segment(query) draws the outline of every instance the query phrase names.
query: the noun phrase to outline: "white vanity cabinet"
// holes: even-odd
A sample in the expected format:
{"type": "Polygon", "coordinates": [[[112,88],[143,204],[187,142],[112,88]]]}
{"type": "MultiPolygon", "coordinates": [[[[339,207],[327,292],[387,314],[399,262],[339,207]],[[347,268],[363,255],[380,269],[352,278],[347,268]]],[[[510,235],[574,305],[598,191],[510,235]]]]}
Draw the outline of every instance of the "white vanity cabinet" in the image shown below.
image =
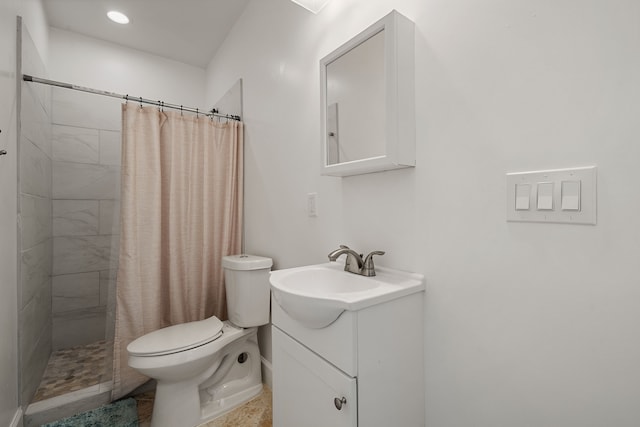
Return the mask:
{"type": "Polygon", "coordinates": [[[274,406],[274,426],[320,426],[347,427],[357,425],[357,392],[356,379],[347,375],[309,350],[277,328],[273,327],[273,358],[280,367],[277,382],[277,393],[274,386],[274,400],[277,394],[278,405],[274,406]],[[339,399],[340,411],[335,404],[335,398],[339,399]]]}
{"type": "Polygon", "coordinates": [[[423,290],[356,311],[345,311],[329,326],[318,329],[306,327],[286,313],[276,300],[272,297],[273,380],[273,427],[334,427],[338,426],[385,427],[391,426],[422,427],[425,421],[424,407],[423,290]]]}

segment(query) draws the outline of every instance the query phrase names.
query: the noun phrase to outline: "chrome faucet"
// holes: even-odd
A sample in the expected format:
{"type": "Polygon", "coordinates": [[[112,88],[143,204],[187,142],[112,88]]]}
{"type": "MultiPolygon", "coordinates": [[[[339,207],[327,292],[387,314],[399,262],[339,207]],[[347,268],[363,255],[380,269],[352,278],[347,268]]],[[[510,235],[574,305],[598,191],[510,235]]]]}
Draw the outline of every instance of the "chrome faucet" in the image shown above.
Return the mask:
{"type": "Polygon", "coordinates": [[[328,254],[329,261],[336,261],[339,256],[346,254],[347,256],[344,270],[356,274],[371,277],[376,275],[373,260],[373,255],[384,255],[385,251],[374,251],[370,253],[363,259],[361,254],[359,254],[345,245],[340,245],[339,249],[337,249],[328,254]]]}

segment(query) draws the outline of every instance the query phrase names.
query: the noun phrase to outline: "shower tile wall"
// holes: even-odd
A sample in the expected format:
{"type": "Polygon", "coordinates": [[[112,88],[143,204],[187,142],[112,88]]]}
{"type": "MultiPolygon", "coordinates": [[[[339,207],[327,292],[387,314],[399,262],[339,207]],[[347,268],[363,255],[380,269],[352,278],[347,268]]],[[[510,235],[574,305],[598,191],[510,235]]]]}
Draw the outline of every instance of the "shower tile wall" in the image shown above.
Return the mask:
{"type": "MultiPolygon", "coordinates": [[[[18,288],[19,304],[19,329],[21,402],[29,402],[38,386],[47,363],[52,346],[51,333],[51,282],[52,260],[51,176],[52,172],[51,148],[51,91],[49,87],[26,83],[22,83],[20,89],[20,171],[19,175],[20,211],[20,284],[18,288]]],[[[46,69],[29,34],[23,26],[21,33],[22,73],[46,77],[46,69]]]]}
{"type": "Polygon", "coordinates": [[[52,299],[53,319],[53,348],[57,350],[98,341],[104,339],[108,317],[112,323],[113,313],[108,307],[109,288],[114,289],[118,245],[119,227],[117,219],[119,210],[120,138],[120,109],[118,101],[93,95],[57,88],[53,88],[52,165],[53,259],[52,299]]]}

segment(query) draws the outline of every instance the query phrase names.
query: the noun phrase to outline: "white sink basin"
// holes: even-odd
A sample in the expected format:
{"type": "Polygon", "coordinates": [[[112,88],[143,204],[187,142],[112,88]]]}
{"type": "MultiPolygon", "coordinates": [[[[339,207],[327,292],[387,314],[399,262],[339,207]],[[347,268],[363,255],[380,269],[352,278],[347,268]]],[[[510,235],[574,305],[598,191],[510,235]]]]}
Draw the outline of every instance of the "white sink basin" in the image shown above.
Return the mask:
{"type": "Polygon", "coordinates": [[[343,263],[331,262],[330,263],[273,271],[270,278],[272,292],[275,300],[288,315],[305,326],[316,329],[328,326],[336,320],[344,310],[355,311],[424,290],[424,277],[420,274],[403,272],[376,266],[376,277],[365,277],[344,271],[343,263]]]}

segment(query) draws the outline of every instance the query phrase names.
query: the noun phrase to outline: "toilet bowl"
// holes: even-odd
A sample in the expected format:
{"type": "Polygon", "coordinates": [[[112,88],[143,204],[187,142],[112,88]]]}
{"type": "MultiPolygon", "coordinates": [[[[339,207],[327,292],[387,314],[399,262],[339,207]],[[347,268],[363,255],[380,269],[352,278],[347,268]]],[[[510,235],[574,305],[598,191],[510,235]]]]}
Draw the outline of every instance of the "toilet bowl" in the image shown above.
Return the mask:
{"type": "Polygon", "coordinates": [[[269,323],[269,284],[268,277],[272,259],[247,255],[237,255],[223,258],[229,320],[223,322],[214,316],[207,319],[170,326],[147,334],[131,342],[127,348],[129,354],[128,365],[157,382],[151,426],[156,427],[196,426],[224,414],[259,394],[262,390],[261,363],[257,337],[257,326],[269,323]]]}

